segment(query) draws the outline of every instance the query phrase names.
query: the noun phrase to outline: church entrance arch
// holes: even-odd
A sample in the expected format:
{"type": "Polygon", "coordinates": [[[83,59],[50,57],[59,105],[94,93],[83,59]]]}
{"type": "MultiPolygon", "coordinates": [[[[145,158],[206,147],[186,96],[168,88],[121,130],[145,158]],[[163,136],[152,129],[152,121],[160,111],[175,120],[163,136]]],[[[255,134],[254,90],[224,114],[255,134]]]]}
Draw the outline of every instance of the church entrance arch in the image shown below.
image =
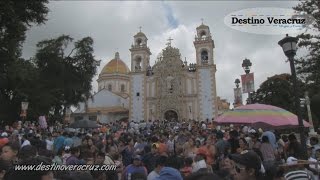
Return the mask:
{"type": "Polygon", "coordinates": [[[165,119],[171,122],[174,121],[178,121],[178,113],[174,110],[169,110],[165,111],[164,115],[164,119],[165,119]]]}

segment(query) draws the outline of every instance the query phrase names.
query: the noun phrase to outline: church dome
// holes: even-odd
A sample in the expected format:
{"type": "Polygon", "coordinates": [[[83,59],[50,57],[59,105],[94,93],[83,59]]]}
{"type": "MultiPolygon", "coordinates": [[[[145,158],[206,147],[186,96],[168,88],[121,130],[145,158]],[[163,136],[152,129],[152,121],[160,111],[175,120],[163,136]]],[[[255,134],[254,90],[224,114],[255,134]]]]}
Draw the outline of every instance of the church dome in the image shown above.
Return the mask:
{"type": "Polygon", "coordinates": [[[115,58],[108,62],[104,67],[101,72],[101,76],[103,74],[111,74],[116,73],[125,74],[129,73],[130,70],[129,69],[125,63],[119,58],[119,53],[117,52],[116,51],[115,58]]]}
{"type": "Polygon", "coordinates": [[[146,37],[146,35],[142,32],[141,31],[139,32],[135,35],[133,36],[135,37],[142,36],[146,37]]]}

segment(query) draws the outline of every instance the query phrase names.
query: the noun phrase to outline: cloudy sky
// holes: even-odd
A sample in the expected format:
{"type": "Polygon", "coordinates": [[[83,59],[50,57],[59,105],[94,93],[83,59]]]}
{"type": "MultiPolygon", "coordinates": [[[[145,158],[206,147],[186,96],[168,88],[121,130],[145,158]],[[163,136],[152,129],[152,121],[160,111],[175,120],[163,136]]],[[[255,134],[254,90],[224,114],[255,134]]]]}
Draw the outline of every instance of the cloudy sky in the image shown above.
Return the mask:
{"type": "MultiPolygon", "coordinates": [[[[243,59],[248,58],[253,63],[252,70],[255,74],[255,88],[257,89],[261,83],[274,74],[286,73],[290,72],[289,64],[285,62],[286,58],[277,43],[285,35],[265,35],[242,32],[232,29],[224,24],[224,17],[233,12],[249,8],[265,7],[286,8],[291,8],[299,2],[293,1],[50,1],[49,6],[50,11],[48,15],[48,20],[45,25],[37,26],[32,27],[27,33],[27,38],[24,45],[23,56],[26,58],[32,57],[36,50],[36,45],[39,41],[50,38],[54,38],[64,34],[69,35],[77,40],[90,35],[94,40],[94,53],[96,58],[102,60],[98,72],[100,72],[105,64],[114,57],[114,53],[118,51],[122,60],[130,67],[130,53],[129,49],[133,41],[133,37],[139,30],[139,26],[142,26],[142,30],[148,38],[148,44],[152,53],[151,64],[154,64],[156,57],[164,47],[169,37],[173,38],[172,45],[180,49],[182,59],[187,58],[188,62],[195,62],[195,50],[193,45],[193,41],[196,33],[196,27],[200,25],[202,17],[205,24],[209,26],[216,46],[214,50],[215,53],[214,60],[217,66],[216,81],[217,79],[217,93],[220,97],[228,99],[229,102],[233,102],[233,96],[234,80],[244,73],[241,65],[243,59]]],[[[93,81],[94,91],[97,91],[96,76],[93,81]]],[[[246,98],[246,94],[242,97],[246,98]]]]}

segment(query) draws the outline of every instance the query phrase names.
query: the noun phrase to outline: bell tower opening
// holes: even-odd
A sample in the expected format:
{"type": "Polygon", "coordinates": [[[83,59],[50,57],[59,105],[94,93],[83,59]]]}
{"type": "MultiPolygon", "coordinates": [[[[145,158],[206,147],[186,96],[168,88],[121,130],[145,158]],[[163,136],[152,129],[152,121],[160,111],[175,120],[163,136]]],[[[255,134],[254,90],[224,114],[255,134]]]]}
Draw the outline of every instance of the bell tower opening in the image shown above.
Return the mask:
{"type": "Polygon", "coordinates": [[[141,64],[142,58],[139,56],[138,55],[135,59],[135,71],[141,71],[141,64]]]}
{"type": "Polygon", "coordinates": [[[200,36],[202,39],[206,38],[207,35],[205,31],[201,31],[200,36]]]}
{"type": "Polygon", "coordinates": [[[203,64],[207,64],[208,62],[208,51],[207,50],[203,50],[201,53],[201,63],[203,64]]]}
{"type": "Polygon", "coordinates": [[[141,46],[142,45],[142,41],[139,37],[136,41],[136,45],[141,46]]]}

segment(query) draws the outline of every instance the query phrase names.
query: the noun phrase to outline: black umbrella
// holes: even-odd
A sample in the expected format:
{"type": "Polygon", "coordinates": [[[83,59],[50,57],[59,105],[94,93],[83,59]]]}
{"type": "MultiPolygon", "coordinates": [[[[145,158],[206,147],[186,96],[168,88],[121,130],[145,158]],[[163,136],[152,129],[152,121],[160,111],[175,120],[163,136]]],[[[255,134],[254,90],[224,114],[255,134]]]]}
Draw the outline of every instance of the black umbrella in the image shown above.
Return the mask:
{"type": "Polygon", "coordinates": [[[98,128],[99,126],[95,121],[89,120],[85,119],[87,120],[80,120],[76,121],[69,125],[69,128],[98,128]]]}

